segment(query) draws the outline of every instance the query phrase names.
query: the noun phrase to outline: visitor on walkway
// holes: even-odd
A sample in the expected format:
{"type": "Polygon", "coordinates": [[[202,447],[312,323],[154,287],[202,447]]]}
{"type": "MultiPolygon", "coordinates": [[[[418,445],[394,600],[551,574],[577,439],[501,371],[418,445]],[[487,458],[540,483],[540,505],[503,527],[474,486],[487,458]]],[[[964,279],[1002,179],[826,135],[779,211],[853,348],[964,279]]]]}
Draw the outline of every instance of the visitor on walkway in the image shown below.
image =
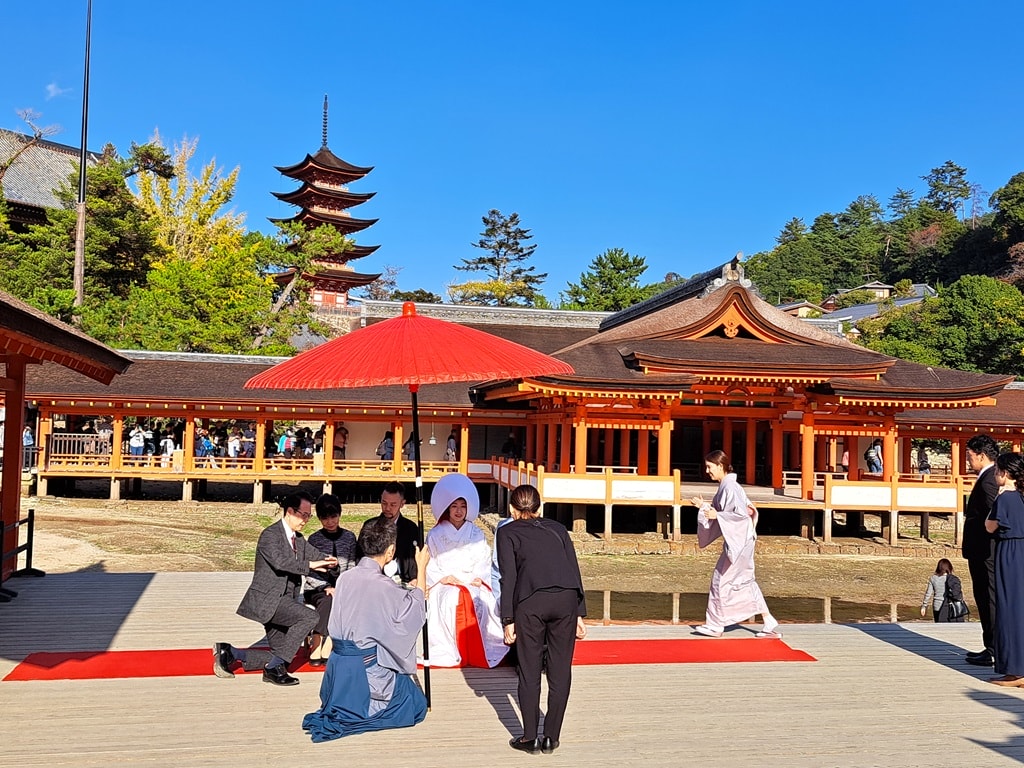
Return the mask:
{"type": "Polygon", "coordinates": [[[690,499],[698,509],[698,545],[703,549],[719,537],[723,537],[723,549],[712,577],[705,622],[693,630],[698,634],[720,638],[726,627],[744,621],[757,614],[763,617],[763,627],[756,633],[756,637],[781,637],[778,627],[779,623],[771,614],[755,578],[754,552],[756,540],[757,511],[738,482],[728,457],[723,451],[716,450],[705,456],[705,470],[712,480],[720,482],[718,491],[710,503],[699,496],[690,499]]]}
{"type": "MultiPolygon", "coordinates": [[[[938,561],[935,572],[930,576],[923,599],[921,607],[921,615],[926,616],[927,607],[931,604],[934,622],[949,622],[955,620],[950,617],[948,602],[946,598],[947,594],[959,595],[962,600],[962,588],[959,577],[953,574],[953,566],[950,560],[943,558],[938,561]]],[[[958,621],[963,622],[961,617],[958,621]]]]}
{"type": "Polygon", "coordinates": [[[967,652],[966,657],[967,662],[979,666],[993,666],[998,653],[994,628],[995,624],[997,600],[994,574],[995,562],[994,558],[995,542],[994,536],[987,531],[985,523],[998,493],[998,486],[994,472],[995,462],[999,454],[998,445],[990,435],[976,435],[967,442],[966,449],[967,462],[971,470],[976,473],[976,479],[965,507],[964,516],[962,555],[967,561],[971,580],[974,599],[982,629],[984,648],[978,652],[967,652]]]}

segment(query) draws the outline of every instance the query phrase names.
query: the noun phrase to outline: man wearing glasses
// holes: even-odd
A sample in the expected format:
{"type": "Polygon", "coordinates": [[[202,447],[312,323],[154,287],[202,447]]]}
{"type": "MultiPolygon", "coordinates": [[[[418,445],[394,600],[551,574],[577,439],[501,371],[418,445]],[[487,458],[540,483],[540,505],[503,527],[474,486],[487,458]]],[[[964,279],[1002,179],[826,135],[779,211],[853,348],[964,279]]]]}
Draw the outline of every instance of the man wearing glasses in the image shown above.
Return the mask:
{"type": "Polygon", "coordinates": [[[303,577],[311,571],[327,571],[337,565],[337,558],[323,554],[305,540],[301,533],[311,515],[312,504],[311,497],[302,491],[282,498],[282,519],[268,527],[261,533],[257,545],[253,580],[237,610],[238,615],[259,622],[264,626],[270,650],[238,649],[227,643],[215,643],[213,669],[217,677],[234,678],[231,668],[237,660],[245,670],[263,669],[263,681],[282,686],[296,685],[300,680],[288,674],[287,668],[297,654],[302,643],[318,621],[318,613],[303,605],[299,597],[303,577]]]}

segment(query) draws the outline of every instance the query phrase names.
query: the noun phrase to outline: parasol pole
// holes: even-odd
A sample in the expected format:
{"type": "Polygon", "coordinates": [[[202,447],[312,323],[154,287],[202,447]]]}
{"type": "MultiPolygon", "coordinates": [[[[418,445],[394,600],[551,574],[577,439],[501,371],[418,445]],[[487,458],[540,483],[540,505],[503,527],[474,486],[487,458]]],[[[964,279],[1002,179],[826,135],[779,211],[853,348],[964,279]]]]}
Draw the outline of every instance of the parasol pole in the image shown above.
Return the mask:
{"type": "MultiPolygon", "coordinates": [[[[418,384],[411,384],[409,388],[411,393],[412,405],[413,453],[414,458],[415,480],[415,494],[417,514],[417,520],[421,540],[425,547],[425,541],[423,501],[423,485],[421,461],[421,451],[419,433],[418,402],[418,384]]],[[[429,712],[431,703],[429,647],[427,620],[425,620],[422,630],[424,682],[424,692],[429,712]]],[[[425,583],[421,585],[426,599],[427,586],[425,583]]]]}

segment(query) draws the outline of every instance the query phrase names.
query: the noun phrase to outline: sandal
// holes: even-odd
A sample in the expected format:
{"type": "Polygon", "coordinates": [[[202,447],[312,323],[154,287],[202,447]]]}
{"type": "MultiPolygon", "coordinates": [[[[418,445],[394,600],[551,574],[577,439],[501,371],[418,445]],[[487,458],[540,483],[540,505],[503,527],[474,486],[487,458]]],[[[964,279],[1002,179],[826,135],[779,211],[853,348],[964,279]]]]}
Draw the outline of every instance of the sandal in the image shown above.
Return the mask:
{"type": "Polygon", "coordinates": [[[780,631],[776,630],[771,631],[759,631],[755,633],[755,637],[760,638],[776,638],[781,639],[783,635],[780,631]]]}

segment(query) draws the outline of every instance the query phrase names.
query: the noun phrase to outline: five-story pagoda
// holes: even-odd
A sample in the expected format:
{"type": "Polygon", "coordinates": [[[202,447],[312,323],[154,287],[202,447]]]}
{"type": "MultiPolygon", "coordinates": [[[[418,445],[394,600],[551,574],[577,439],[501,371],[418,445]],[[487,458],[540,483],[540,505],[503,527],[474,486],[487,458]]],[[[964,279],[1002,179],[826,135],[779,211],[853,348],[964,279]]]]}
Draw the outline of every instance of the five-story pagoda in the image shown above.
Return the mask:
{"type": "MultiPolygon", "coordinates": [[[[323,112],[323,137],[321,149],[294,165],[276,168],[285,176],[302,183],[297,190],[287,193],[273,193],[278,199],[298,207],[299,211],[289,219],[270,219],[274,224],[299,223],[309,230],[327,224],[348,237],[374,224],[378,219],[357,219],[348,211],[373,197],[376,193],[351,193],[347,185],[366,176],[373,168],[352,165],[334,154],[328,147],[328,100],[325,94],[323,112]]],[[[372,253],[380,247],[354,244],[342,252],[319,257],[302,270],[302,278],[311,284],[310,300],[318,311],[347,306],[349,290],[371,283],[381,275],[357,273],[349,263],[372,253]]],[[[287,285],[293,281],[297,269],[293,268],[280,273],[275,277],[279,284],[287,285]]]]}

